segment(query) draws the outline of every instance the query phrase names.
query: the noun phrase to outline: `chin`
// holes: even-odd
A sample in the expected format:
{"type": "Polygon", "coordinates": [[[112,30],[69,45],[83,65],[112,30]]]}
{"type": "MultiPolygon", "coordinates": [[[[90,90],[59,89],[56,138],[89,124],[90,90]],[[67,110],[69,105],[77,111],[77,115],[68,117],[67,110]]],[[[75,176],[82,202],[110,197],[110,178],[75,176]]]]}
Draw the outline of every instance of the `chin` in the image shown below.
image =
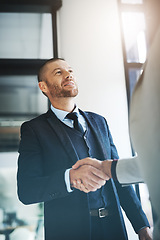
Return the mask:
{"type": "Polygon", "coordinates": [[[78,94],[78,89],[73,89],[75,90],[65,92],[64,95],[64,97],[76,97],[78,94]]]}
{"type": "Polygon", "coordinates": [[[76,89],[73,94],[73,97],[76,97],[78,94],[78,89],[76,89]]]}

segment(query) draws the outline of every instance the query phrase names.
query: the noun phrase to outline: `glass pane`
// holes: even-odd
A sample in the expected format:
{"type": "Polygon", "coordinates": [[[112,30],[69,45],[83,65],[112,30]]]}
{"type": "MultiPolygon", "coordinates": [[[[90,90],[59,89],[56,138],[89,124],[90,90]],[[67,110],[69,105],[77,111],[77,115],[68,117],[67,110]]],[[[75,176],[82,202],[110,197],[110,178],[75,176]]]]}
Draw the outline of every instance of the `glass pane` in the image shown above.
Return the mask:
{"type": "Polygon", "coordinates": [[[47,111],[48,105],[48,98],[43,95],[39,89],[38,85],[37,76],[0,76],[0,152],[18,151],[20,127],[23,122],[32,118],[42,113],[47,111]]]}
{"type": "Polygon", "coordinates": [[[129,78],[130,92],[130,97],[131,97],[136,83],[138,79],[142,72],[142,70],[140,69],[129,69],[129,78]]]}
{"type": "Polygon", "coordinates": [[[0,58],[34,58],[36,59],[49,58],[53,57],[53,51],[52,30],[52,23],[51,14],[47,14],[25,13],[0,13],[0,58]]]}
{"type": "MultiPolygon", "coordinates": [[[[4,168],[0,167],[0,223],[0,230],[1,234],[0,234],[1,238],[0,239],[32,239],[43,240],[43,215],[42,210],[43,206],[39,204],[34,204],[26,206],[21,204],[17,196],[16,177],[17,169],[13,167],[6,167],[4,168]],[[4,234],[8,233],[10,237],[5,238],[4,234]]],[[[7,159],[4,160],[7,161],[7,159]]]]}
{"type": "Polygon", "coordinates": [[[124,12],[123,14],[122,12],[122,17],[124,36],[125,44],[127,56],[127,61],[130,62],[139,62],[144,63],[146,59],[146,55],[147,49],[146,45],[145,28],[145,20],[144,15],[143,13],[135,12],[134,13],[128,12],[124,12]]]}
{"type": "Polygon", "coordinates": [[[128,4],[142,4],[143,2],[143,0],[121,0],[121,3],[128,4]]]}
{"type": "Polygon", "coordinates": [[[47,109],[47,98],[43,95],[39,89],[38,84],[37,76],[0,76],[0,112],[1,116],[7,114],[19,116],[26,115],[37,115],[46,111],[47,109]]]}

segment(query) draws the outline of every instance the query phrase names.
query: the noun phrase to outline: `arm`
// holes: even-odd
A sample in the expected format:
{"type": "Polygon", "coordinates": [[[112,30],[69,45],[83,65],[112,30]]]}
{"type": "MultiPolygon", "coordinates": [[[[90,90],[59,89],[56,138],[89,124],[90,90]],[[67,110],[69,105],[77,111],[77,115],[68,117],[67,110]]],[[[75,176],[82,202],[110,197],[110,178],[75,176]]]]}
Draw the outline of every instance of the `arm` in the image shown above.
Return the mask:
{"type": "Polygon", "coordinates": [[[127,217],[131,223],[134,229],[137,234],[143,233],[145,233],[141,230],[146,228],[148,229],[150,226],[146,216],[143,210],[140,202],[132,186],[128,186],[122,187],[122,185],[117,182],[115,182],[116,187],[117,191],[117,199],[119,199],[121,206],[126,214],[127,217]]]}
{"type": "MultiPolygon", "coordinates": [[[[132,186],[128,186],[122,187],[122,186],[118,181],[114,181],[117,191],[117,199],[119,199],[121,205],[132,225],[135,231],[139,236],[139,239],[142,240],[151,240],[150,236],[149,235],[149,228],[150,226],[146,216],[142,209],[141,203],[140,202],[132,186]]],[[[109,136],[111,144],[111,158],[114,159],[118,159],[117,156],[117,151],[112,138],[110,131],[109,132],[109,136]]],[[[120,162],[120,161],[121,160],[117,161],[120,162]]]]}
{"type": "Polygon", "coordinates": [[[120,159],[117,163],[115,171],[116,171],[116,175],[118,180],[121,184],[135,184],[137,183],[144,182],[142,177],[141,176],[140,169],[139,169],[137,161],[138,161],[138,157],[136,155],[135,157],[120,159]]]}
{"type": "Polygon", "coordinates": [[[134,157],[132,157],[124,159],[119,159],[118,154],[116,148],[116,147],[114,144],[112,136],[108,127],[108,134],[110,142],[111,148],[111,159],[118,159],[117,164],[112,163],[112,176],[114,179],[119,181],[119,183],[124,184],[131,184],[139,182],[143,182],[137,163],[138,159],[137,155],[134,157]]]}
{"type": "Polygon", "coordinates": [[[49,201],[56,198],[66,196],[70,193],[67,192],[64,178],[65,168],[58,168],[54,167],[55,156],[47,155],[47,153],[44,154],[42,146],[37,136],[38,134],[31,126],[29,123],[24,123],[21,128],[21,140],[19,149],[18,168],[17,176],[18,192],[19,199],[25,204],[28,204],[49,201]],[[48,171],[49,167],[45,166],[51,161],[53,161],[53,171],[48,171]]]}
{"type": "MultiPolygon", "coordinates": [[[[22,124],[21,133],[21,140],[19,149],[18,170],[17,176],[18,190],[18,195],[20,200],[25,204],[29,204],[33,203],[50,201],[50,200],[67,196],[69,194],[66,183],[65,178],[65,171],[71,166],[64,163],[68,160],[65,160],[66,156],[65,151],[62,151],[59,145],[55,146],[57,139],[53,139],[51,146],[49,145],[48,135],[44,137],[44,132],[38,131],[36,127],[29,123],[22,124]],[[52,148],[52,151],[49,150],[52,148]]],[[[88,184],[89,191],[94,190],[101,186],[105,184],[105,175],[98,170],[90,166],[86,166],[76,171],[70,171],[71,185],[73,180],[74,179],[80,177],[84,182],[88,184]],[[96,176],[100,175],[101,177],[96,176]],[[90,176],[90,178],[87,177],[90,176]]]]}
{"type": "MultiPolygon", "coordinates": [[[[117,200],[119,200],[121,205],[132,225],[136,233],[139,234],[140,232],[143,228],[149,229],[147,228],[150,227],[150,226],[146,216],[143,210],[140,202],[132,186],[128,186],[122,187],[122,186],[118,181],[114,181],[117,191],[117,200]]],[[[114,145],[112,137],[110,132],[108,128],[111,148],[111,159],[118,159],[118,155],[117,153],[116,146],[114,145]]],[[[147,240],[147,237],[144,236],[144,234],[142,234],[141,237],[143,236],[145,237],[140,239],[142,240],[143,239],[147,240]]],[[[141,233],[145,233],[143,232],[141,232],[141,233]]]]}
{"type": "Polygon", "coordinates": [[[152,235],[151,231],[148,227],[144,227],[146,228],[143,228],[138,232],[139,240],[152,240],[152,235]]]}

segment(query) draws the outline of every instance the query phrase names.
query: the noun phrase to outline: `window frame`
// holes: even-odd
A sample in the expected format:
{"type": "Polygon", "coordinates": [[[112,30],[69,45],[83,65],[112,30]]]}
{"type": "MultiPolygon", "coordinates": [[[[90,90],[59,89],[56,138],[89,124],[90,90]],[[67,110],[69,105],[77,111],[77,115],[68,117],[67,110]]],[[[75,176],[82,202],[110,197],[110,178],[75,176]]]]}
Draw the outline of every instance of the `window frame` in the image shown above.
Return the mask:
{"type": "MultiPolygon", "coordinates": [[[[128,110],[129,113],[130,100],[131,96],[130,82],[129,75],[129,70],[132,69],[137,69],[142,70],[144,63],[136,62],[128,62],[127,59],[127,55],[125,45],[125,41],[123,33],[122,20],[122,12],[143,12],[146,20],[145,11],[146,7],[145,0],[143,3],[139,4],[130,4],[122,3],[121,0],[118,0],[119,13],[119,17],[121,30],[121,39],[122,45],[123,59],[124,67],[125,79],[127,96],[128,110]]],[[[147,46],[148,48],[147,34],[147,30],[146,32],[146,38],[147,46]]]]}
{"type": "MultiPolygon", "coordinates": [[[[48,0],[20,0],[22,1],[14,0],[1,0],[0,5],[0,12],[9,13],[16,13],[14,12],[23,13],[51,13],[52,17],[52,22],[53,46],[53,55],[54,57],[58,57],[58,53],[57,34],[57,11],[62,5],[62,0],[54,0],[56,1],[48,0]]],[[[11,59],[7,58],[7,59],[0,58],[0,75],[28,75],[37,74],[37,69],[39,69],[42,64],[47,60],[45,59],[15,59],[11,59]]]]}
{"type": "MultiPolygon", "coordinates": [[[[53,55],[56,59],[58,56],[57,30],[57,12],[62,5],[62,0],[20,0],[22,1],[16,0],[0,0],[0,13],[50,13],[52,18],[52,25],[53,47],[53,55]]],[[[6,58],[0,58],[0,76],[20,76],[24,75],[28,76],[33,75],[37,75],[39,69],[44,63],[48,59],[38,59],[32,58],[34,59],[6,58]]],[[[4,152],[17,151],[18,147],[19,139],[19,133],[20,125],[16,126],[9,126],[4,127],[0,126],[0,134],[2,134],[2,139],[0,139],[1,143],[3,143],[0,149],[0,152],[4,152]]],[[[9,112],[5,114],[1,114],[1,117],[11,120],[11,122],[15,120],[15,114],[9,112]]],[[[20,114],[22,115],[17,117],[23,118],[23,122],[26,118],[33,118],[33,114],[25,114],[25,116],[21,116],[24,114],[20,114]]],[[[48,109],[50,105],[50,103],[48,100],[48,109]]]]}

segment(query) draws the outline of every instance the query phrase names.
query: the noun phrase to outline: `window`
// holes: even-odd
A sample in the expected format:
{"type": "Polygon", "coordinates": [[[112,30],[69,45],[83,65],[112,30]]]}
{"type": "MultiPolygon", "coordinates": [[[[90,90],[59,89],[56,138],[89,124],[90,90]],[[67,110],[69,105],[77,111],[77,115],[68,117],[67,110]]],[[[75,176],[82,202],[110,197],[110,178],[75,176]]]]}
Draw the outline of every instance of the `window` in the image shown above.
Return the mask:
{"type": "Polygon", "coordinates": [[[50,0],[46,1],[42,0],[38,2],[35,0],[24,0],[19,3],[16,1],[7,1],[2,0],[0,4],[0,82],[0,152],[9,151],[18,151],[19,135],[19,130],[21,123],[47,110],[48,106],[48,99],[38,90],[38,86],[36,76],[40,67],[45,61],[45,60],[53,57],[57,57],[57,36],[56,15],[56,11],[60,8],[62,4],[61,0],[52,1],[50,0]]]}
{"type": "Polygon", "coordinates": [[[53,50],[52,27],[52,18],[51,13],[0,13],[0,57],[5,59],[9,58],[16,59],[16,58],[23,59],[45,59],[53,57],[53,50]]]}
{"type": "Polygon", "coordinates": [[[122,32],[123,53],[124,57],[124,61],[126,80],[128,103],[129,103],[135,84],[142,71],[142,66],[146,59],[147,49],[146,27],[145,14],[145,10],[144,1],[140,0],[121,0],[120,2],[119,0],[120,17],[122,32]]]}

